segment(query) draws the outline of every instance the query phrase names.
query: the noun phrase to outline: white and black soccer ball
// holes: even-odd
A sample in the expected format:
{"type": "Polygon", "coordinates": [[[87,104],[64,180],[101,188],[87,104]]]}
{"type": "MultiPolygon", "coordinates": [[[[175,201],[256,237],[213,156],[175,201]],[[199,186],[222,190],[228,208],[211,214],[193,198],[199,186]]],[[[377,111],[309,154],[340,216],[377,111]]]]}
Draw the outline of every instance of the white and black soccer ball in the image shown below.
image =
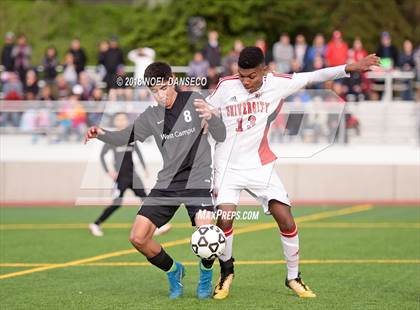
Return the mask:
{"type": "Polygon", "coordinates": [[[191,247],[193,252],[199,257],[205,259],[214,259],[218,257],[224,253],[226,244],[226,238],[222,230],[218,227],[211,224],[200,226],[193,234],[191,240],[191,247]]]}

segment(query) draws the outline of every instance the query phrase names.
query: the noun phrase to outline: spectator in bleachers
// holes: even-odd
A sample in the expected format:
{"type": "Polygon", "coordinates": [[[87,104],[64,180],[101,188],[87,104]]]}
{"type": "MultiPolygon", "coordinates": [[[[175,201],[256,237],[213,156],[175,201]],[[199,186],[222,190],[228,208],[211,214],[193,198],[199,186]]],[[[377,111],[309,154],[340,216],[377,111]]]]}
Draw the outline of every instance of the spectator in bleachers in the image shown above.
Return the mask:
{"type": "Polygon", "coordinates": [[[264,56],[264,62],[267,66],[272,60],[272,51],[266,46],[268,46],[266,41],[262,36],[255,41],[255,46],[260,48],[263,52],[264,56]]]}
{"type": "Polygon", "coordinates": [[[3,86],[4,100],[21,100],[24,98],[23,85],[18,76],[15,72],[8,72],[5,75],[4,85],[3,86]]]}
{"type": "MultiPolygon", "coordinates": [[[[325,60],[320,53],[316,53],[315,55],[314,53],[314,57],[310,63],[307,63],[307,65],[305,65],[305,68],[310,70],[311,71],[317,70],[321,69],[325,67],[325,60]]],[[[316,83],[311,85],[311,87],[315,89],[320,89],[324,88],[323,85],[323,83],[316,83]]]]}
{"type": "Polygon", "coordinates": [[[381,57],[381,62],[384,64],[387,60],[391,61],[389,70],[390,69],[398,65],[398,50],[392,43],[392,39],[390,33],[385,31],[386,32],[382,32],[381,37],[381,41],[376,53],[377,56],[381,57]]]}
{"type": "Polygon", "coordinates": [[[351,49],[349,51],[348,57],[351,59],[355,62],[356,62],[365,57],[369,54],[367,52],[364,48],[361,39],[358,37],[357,36],[353,42],[353,45],[351,49]]]}
{"type": "Polygon", "coordinates": [[[108,52],[109,46],[109,42],[106,40],[104,40],[100,42],[98,48],[98,52],[97,61],[98,65],[105,65],[105,57],[107,50],[108,52]]]}
{"type": "Polygon", "coordinates": [[[34,100],[37,98],[39,90],[38,83],[38,78],[36,73],[35,70],[31,69],[27,71],[24,86],[24,95],[26,100],[34,100]]]}
{"type": "Polygon", "coordinates": [[[238,68],[239,70],[238,63],[236,62],[232,62],[229,68],[228,69],[228,75],[237,75],[238,73],[238,68]]]}
{"type": "Polygon", "coordinates": [[[193,60],[189,61],[187,76],[192,77],[197,77],[202,78],[207,76],[207,74],[209,67],[209,61],[205,60],[201,52],[195,52],[193,60]]]}
{"type": "Polygon", "coordinates": [[[119,46],[118,41],[116,37],[112,37],[110,41],[109,48],[104,54],[103,64],[104,64],[106,70],[106,74],[104,80],[106,83],[108,89],[112,88],[116,78],[117,69],[120,65],[124,65],[124,59],[122,50],[119,46]]]}
{"type": "MultiPolygon", "coordinates": [[[[31,109],[27,110],[23,113],[20,127],[22,131],[32,132],[32,143],[35,144],[39,141],[39,138],[43,135],[48,135],[48,130],[55,122],[55,114],[51,110],[51,103],[46,102],[45,106],[41,106],[40,108],[31,109]]],[[[40,90],[39,100],[44,101],[51,101],[56,99],[52,96],[51,86],[47,84],[40,90]]]]}
{"type": "Polygon", "coordinates": [[[103,99],[103,95],[104,97],[103,93],[102,89],[101,89],[97,87],[93,89],[91,96],[89,100],[96,101],[102,101],[103,99]]]}
{"type": "Polygon", "coordinates": [[[139,89],[138,96],[138,100],[141,101],[153,101],[153,97],[151,93],[148,89],[147,87],[143,87],[139,89]]]}
{"type": "Polygon", "coordinates": [[[237,67],[237,63],[239,58],[240,53],[244,47],[243,42],[240,40],[235,40],[233,47],[230,51],[229,54],[222,59],[223,71],[223,76],[233,75],[237,73],[237,69],[234,68],[237,67]]]}
{"type": "Polygon", "coordinates": [[[219,81],[220,77],[220,76],[217,71],[217,68],[215,67],[209,67],[207,74],[207,82],[205,86],[206,89],[213,90],[215,89],[219,81]]]}
{"type": "MultiPolygon", "coordinates": [[[[102,113],[100,109],[96,110],[98,111],[88,112],[87,115],[87,120],[88,126],[91,126],[95,125],[99,126],[102,117],[102,113]]],[[[92,94],[89,100],[93,101],[98,102],[103,100],[103,93],[102,89],[98,88],[94,88],[92,92],[92,94]]],[[[96,108],[96,105],[91,108],[96,108]]]]}
{"type": "MultiPolygon", "coordinates": [[[[4,84],[3,86],[4,100],[20,100],[24,99],[23,86],[18,76],[15,72],[8,72],[4,76],[4,84]]],[[[0,113],[0,126],[8,126],[8,123],[11,122],[12,126],[17,127],[19,126],[21,116],[21,112],[13,112],[7,113],[3,112],[5,113],[0,113]]]]}
{"type": "Polygon", "coordinates": [[[42,61],[42,64],[44,68],[44,78],[47,83],[53,83],[57,75],[57,66],[59,65],[56,48],[54,46],[50,46],[45,50],[45,55],[42,61]]]}
{"type": "Polygon", "coordinates": [[[290,65],[291,69],[290,67],[290,73],[299,72],[303,69],[301,67],[300,65],[297,60],[298,59],[293,58],[290,65]]]}
{"type": "Polygon", "coordinates": [[[304,63],[303,70],[306,71],[311,71],[315,70],[320,67],[322,68],[323,66],[325,55],[325,43],[324,36],[319,33],[314,37],[312,46],[308,48],[304,57],[304,63]],[[322,66],[319,66],[319,63],[322,63],[322,66]],[[315,62],[317,62],[317,65],[315,65],[315,62]]]}
{"type": "Polygon", "coordinates": [[[47,84],[42,87],[42,88],[39,95],[39,100],[44,101],[51,101],[56,100],[52,92],[51,86],[48,84],[47,84]]]}
{"type": "Polygon", "coordinates": [[[59,99],[63,99],[68,97],[70,94],[71,93],[69,83],[68,85],[63,74],[58,74],[55,80],[56,94],[59,99]]]}
{"type": "Polygon", "coordinates": [[[19,34],[17,41],[17,45],[14,46],[12,50],[12,56],[14,60],[14,69],[18,74],[21,81],[23,82],[25,81],[26,71],[30,68],[31,64],[31,59],[32,51],[31,47],[27,43],[26,36],[23,34],[19,34]]]}
{"type": "Polygon", "coordinates": [[[78,74],[83,71],[84,71],[86,63],[87,63],[87,58],[86,54],[84,50],[81,46],[79,38],[75,38],[71,41],[71,45],[68,51],[69,52],[73,55],[73,59],[75,67],[77,74],[78,74]]]}
{"type": "Polygon", "coordinates": [[[304,63],[304,58],[307,48],[306,40],[303,34],[298,34],[295,39],[294,52],[294,58],[295,62],[296,63],[292,64],[292,72],[297,72],[302,71],[304,63]],[[293,70],[295,68],[300,68],[297,70],[293,70]]]}
{"type": "MultiPolygon", "coordinates": [[[[121,85],[117,85],[116,80],[112,83],[110,90],[109,91],[109,100],[112,101],[131,101],[133,98],[133,90],[124,83],[121,85]]],[[[116,74],[115,75],[123,78],[124,82],[126,77],[127,76],[124,65],[119,65],[117,68],[116,74]]]]}
{"type": "Polygon", "coordinates": [[[328,43],[326,47],[325,54],[326,65],[330,67],[344,64],[347,62],[348,54],[348,46],[346,42],[342,39],[342,35],[340,31],[335,30],[332,35],[331,39],[328,43]]]}
{"type": "MultiPolygon", "coordinates": [[[[345,83],[348,87],[349,91],[346,100],[351,101],[358,101],[363,100],[370,91],[370,82],[365,73],[353,73],[350,78],[345,80],[345,83]]],[[[347,63],[351,64],[357,62],[368,55],[367,51],[363,47],[362,42],[360,38],[356,37],[354,41],[351,49],[349,49],[347,63]]]]}
{"type": "Polygon", "coordinates": [[[2,49],[1,60],[1,65],[3,65],[5,69],[5,71],[13,71],[14,69],[14,60],[12,54],[13,49],[14,47],[14,43],[15,37],[13,32],[7,32],[5,36],[4,43],[4,45],[2,49]]]}
{"type": "Polygon", "coordinates": [[[79,97],[76,95],[70,96],[71,110],[72,132],[76,134],[77,140],[81,140],[87,128],[87,115],[84,107],[79,100],[79,97]]]}
{"type": "Polygon", "coordinates": [[[105,60],[105,55],[109,48],[109,44],[108,41],[104,40],[99,43],[98,47],[97,62],[97,66],[96,71],[98,75],[101,80],[104,80],[106,73],[105,64],[104,66],[105,60]]]}
{"type": "Polygon", "coordinates": [[[290,38],[288,34],[284,33],[280,37],[278,42],[273,45],[273,59],[276,64],[277,70],[275,70],[279,73],[289,73],[291,70],[291,63],[294,56],[294,51],[293,47],[290,43],[290,38]]]}
{"type": "Polygon", "coordinates": [[[152,48],[146,47],[142,47],[144,48],[139,48],[132,50],[128,53],[128,59],[134,63],[135,65],[134,78],[138,79],[143,79],[144,75],[144,72],[148,65],[149,65],[154,61],[156,53],[155,52],[152,48]]]}
{"type": "Polygon", "coordinates": [[[78,78],[76,67],[74,63],[74,57],[72,53],[68,52],[65,56],[65,62],[63,68],[63,75],[64,79],[69,85],[71,87],[77,84],[78,78]]]}
{"type": "Polygon", "coordinates": [[[420,46],[419,44],[413,54],[414,64],[415,62],[415,67],[417,79],[418,82],[420,79],[420,46]]]}
{"type": "MultiPolygon", "coordinates": [[[[400,70],[405,71],[415,71],[415,64],[413,52],[413,46],[411,41],[409,40],[405,40],[403,44],[403,48],[401,52],[399,54],[399,59],[398,66],[400,70]]],[[[413,90],[412,81],[410,80],[404,80],[403,83],[404,84],[406,88],[402,93],[402,99],[405,100],[413,100],[413,90]]]]}
{"type": "Polygon", "coordinates": [[[94,88],[94,84],[86,71],[82,71],[79,75],[79,84],[82,88],[83,91],[82,92],[80,96],[80,100],[89,100],[91,96],[92,92],[94,88]]]}
{"type": "Polygon", "coordinates": [[[210,66],[213,67],[220,66],[221,64],[221,49],[218,40],[219,36],[217,31],[211,30],[213,31],[209,31],[208,36],[208,41],[204,47],[202,53],[204,58],[208,61],[210,66]]]}
{"type": "Polygon", "coordinates": [[[312,68],[313,66],[314,70],[318,70],[321,69],[325,67],[325,62],[324,58],[320,55],[316,55],[312,64],[312,68]]]}
{"type": "Polygon", "coordinates": [[[403,71],[412,71],[415,69],[415,65],[413,53],[413,45],[411,41],[409,40],[405,40],[403,44],[403,48],[401,52],[399,54],[399,58],[398,67],[403,71]]]}
{"type": "Polygon", "coordinates": [[[72,134],[76,134],[77,139],[80,140],[84,132],[87,127],[87,119],[86,112],[83,106],[79,100],[79,96],[82,90],[79,84],[73,87],[73,93],[67,100],[63,101],[62,109],[60,111],[57,116],[58,123],[59,127],[59,141],[70,141],[72,134]]]}
{"type": "Polygon", "coordinates": [[[63,104],[60,110],[57,114],[57,123],[59,132],[59,136],[58,137],[57,142],[64,141],[69,141],[69,137],[71,132],[71,105],[70,103],[67,99],[63,101],[63,104]]]}
{"type": "MultiPolygon", "coordinates": [[[[420,102],[420,44],[416,49],[413,54],[414,62],[415,62],[416,82],[416,102],[420,102]]],[[[420,120],[419,122],[419,142],[420,140],[420,120]]],[[[419,114],[419,120],[420,118],[420,112],[419,114]]]]}
{"type": "Polygon", "coordinates": [[[272,61],[268,63],[267,67],[267,71],[270,72],[276,72],[277,68],[276,70],[276,65],[274,61],[272,61]]]}

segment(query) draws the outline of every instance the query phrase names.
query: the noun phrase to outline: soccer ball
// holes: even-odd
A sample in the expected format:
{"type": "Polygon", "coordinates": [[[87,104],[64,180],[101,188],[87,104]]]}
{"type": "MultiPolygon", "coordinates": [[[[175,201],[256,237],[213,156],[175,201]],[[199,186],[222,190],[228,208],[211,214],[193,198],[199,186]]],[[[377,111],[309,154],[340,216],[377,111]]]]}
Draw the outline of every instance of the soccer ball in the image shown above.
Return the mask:
{"type": "Polygon", "coordinates": [[[218,227],[211,224],[200,226],[193,234],[191,240],[191,247],[194,254],[201,258],[206,259],[214,259],[218,257],[223,254],[225,249],[226,243],[226,238],[222,230],[218,227]]]}

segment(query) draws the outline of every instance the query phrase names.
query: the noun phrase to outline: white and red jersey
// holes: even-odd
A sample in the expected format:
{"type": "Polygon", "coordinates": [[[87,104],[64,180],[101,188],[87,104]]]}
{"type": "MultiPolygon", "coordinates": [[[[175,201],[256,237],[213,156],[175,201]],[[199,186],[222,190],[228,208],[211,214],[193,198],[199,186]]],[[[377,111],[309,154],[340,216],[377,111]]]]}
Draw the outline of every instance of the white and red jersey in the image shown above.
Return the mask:
{"type": "Polygon", "coordinates": [[[228,168],[237,169],[250,169],[260,167],[274,161],[277,157],[270,148],[268,141],[270,126],[280,111],[284,99],[295,92],[309,84],[346,77],[345,65],[304,73],[296,73],[292,75],[269,73],[264,77],[262,85],[258,91],[250,93],[246,90],[237,76],[232,76],[221,79],[213,93],[206,99],[209,104],[218,110],[226,126],[227,132],[226,140],[221,143],[217,143],[215,147],[214,162],[216,169],[228,168]]]}

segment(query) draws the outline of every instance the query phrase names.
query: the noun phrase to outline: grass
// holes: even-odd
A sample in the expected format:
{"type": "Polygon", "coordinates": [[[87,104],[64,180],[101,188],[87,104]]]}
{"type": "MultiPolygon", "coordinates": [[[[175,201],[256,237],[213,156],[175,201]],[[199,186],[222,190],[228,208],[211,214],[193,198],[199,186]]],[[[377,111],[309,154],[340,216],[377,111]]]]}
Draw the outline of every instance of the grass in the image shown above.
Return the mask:
{"type": "MultiPolygon", "coordinates": [[[[375,207],[350,214],[338,215],[299,223],[301,246],[301,269],[304,279],[319,296],[315,299],[309,300],[299,299],[284,287],[285,265],[279,261],[283,259],[282,251],[277,229],[272,227],[254,231],[237,233],[234,243],[234,255],[237,262],[236,275],[230,297],[222,301],[211,300],[199,301],[194,295],[198,274],[197,259],[193,256],[188,243],[167,247],[166,251],[176,259],[188,263],[184,298],[174,301],[168,301],[166,277],[162,272],[147,264],[145,259],[136,252],[104,259],[96,258],[86,264],[73,264],[77,260],[130,249],[128,240],[129,226],[136,212],[136,208],[122,208],[110,219],[109,224],[126,223],[118,228],[105,228],[105,235],[102,239],[90,236],[85,226],[99,214],[100,208],[95,207],[73,208],[0,208],[0,300],[2,309],[212,309],[393,309],[419,309],[420,280],[420,209],[413,207],[375,207]],[[21,267],[4,265],[12,263],[43,264],[61,264],[71,262],[52,269],[1,279],[1,275],[39,268],[33,265],[21,267]],[[44,224],[63,224],[52,229],[44,224]],[[14,224],[32,224],[23,227],[14,224]],[[71,226],[67,224],[84,224],[71,226]]],[[[171,232],[158,238],[161,243],[188,238],[194,230],[186,225],[177,225],[171,232]]],[[[315,206],[307,207],[294,207],[294,214],[297,219],[307,215],[339,210],[340,208],[315,206]]],[[[258,221],[237,221],[235,228],[237,232],[256,224],[274,221],[261,212],[258,221]]],[[[186,211],[181,208],[172,223],[187,223],[186,211]]],[[[218,274],[218,266],[215,267],[214,282],[218,274]]]]}

